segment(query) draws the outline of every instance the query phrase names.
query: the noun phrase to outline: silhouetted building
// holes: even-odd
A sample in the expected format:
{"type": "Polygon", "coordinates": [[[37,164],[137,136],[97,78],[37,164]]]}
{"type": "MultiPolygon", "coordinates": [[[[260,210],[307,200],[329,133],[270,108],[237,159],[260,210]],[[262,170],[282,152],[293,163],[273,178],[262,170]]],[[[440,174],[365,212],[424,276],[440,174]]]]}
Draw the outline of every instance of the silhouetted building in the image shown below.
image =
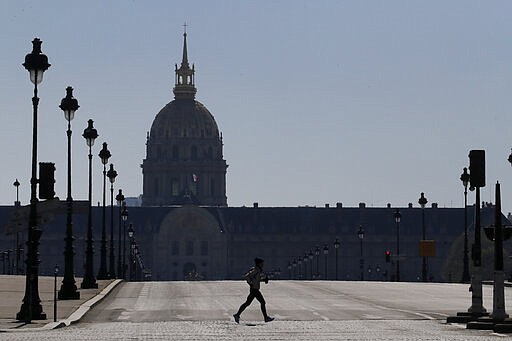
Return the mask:
{"type": "MultiPolygon", "coordinates": [[[[256,256],[266,259],[266,270],[286,279],[324,279],[359,280],[362,270],[366,280],[391,280],[395,277],[396,243],[395,207],[369,208],[363,203],[356,207],[344,207],[339,202],[335,206],[315,207],[261,207],[256,203],[251,207],[227,207],[226,186],[227,163],[223,158],[223,141],[215,120],[209,111],[195,99],[196,90],[194,78],[195,68],[189,66],[185,32],[181,66],[175,68],[174,100],[169,103],[156,115],[147,138],[147,154],[142,164],[143,180],[142,207],[137,198],[132,198],[128,204],[129,217],[125,228],[132,222],[137,243],[145,266],[151,270],[155,280],[203,279],[207,280],[240,279],[256,256]],[[364,228],[363,251],[363,267],[361,267],[361,242],[358,235],[359,225],[364,228]],[[386,262],[386,250],[391,252],[390,263],[386,262]],[[333,247],[337,238],[340,243],[338,250],[333,247]]],[[[433,280],[455,282],[461,280],[463,252],[464,208],[440,208],[434,204],[425,210],[426,237],[435,240],[436,256],[428,259],[428,272],[433,280]]],[[[421,276],[422,259],[419,255],[419,242],[422,237],[422,209],[411,204],[401,208],[400,239],[400,280],[405,281],[419,281],[421,276]]],[[[40,249],[41,273],[51,275],[55,264],[64,265],[65,212],[61,210],[45,213],[40,249]]],[[[77,276],[82,276],[85,262],[86,210],[75,208],[73,226],[75,241],[75,271],[77,276]]],[[[94,269],[98,269],[102,207],[93,207],[93,228],[96,247],[94,269]]],[[[1,258],[12,268],[13,252],[16,248],[16,234],[0,234],[0,252],[11,249],[9,259],[1,258]]],[[[4,206],[0,208],[0,227],[5,226],[11,218],[24,207],[4,206]]],[[[482,214],[482,226],[493,224],[494,208],[487,204],[482,214]]],[[[117,261],[119,207],[115,207],[115,256],[117,261]]],[[[492,264],[492,249],[484,240],[484,264],[492,264]]],[[[21,228],[18,237],[26,238],[27,222],[18,217],[19,227],[11,224],[11,228],[21,228]]],[[[127,242],[125,263],[129,263],[130,247],[127,242]]],[[[468,208],[468,222],[472,222],[473,210],[468,208]]],[[[505,256],[506,270],[510,269],[509,259],[505,256]]],[[[492,266],[488,265],[489,274],[486,278],[490,278],[492,266]]],[[[474,237],[470,234],[470,245],[474,237]]]]}
{"type": "Polygon", "coordinates": [[[180,67],[176,65],[175,72],[174,100],[169,103],[156,115],[147,138],[147,145],[146,158],[142,164],[143,178],[143,189],[142,206],[163,206],[189,203],[214,206],[227,206],[226,189],[226,173],[227,165],[223,157],[223,142],[215,119],[205,106],[195,99],[196,90],[195,83],[195,66],[191,68],[188,61],[186,33],[184,33],[183,55],[180,67]]]}

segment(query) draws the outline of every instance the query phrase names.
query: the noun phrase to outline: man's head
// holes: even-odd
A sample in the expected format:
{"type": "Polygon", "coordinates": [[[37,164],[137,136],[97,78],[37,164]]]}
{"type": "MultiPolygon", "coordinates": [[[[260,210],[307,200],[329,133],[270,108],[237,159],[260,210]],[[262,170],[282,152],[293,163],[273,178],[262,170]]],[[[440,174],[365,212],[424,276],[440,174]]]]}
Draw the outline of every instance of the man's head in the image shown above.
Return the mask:
{"type": "Polygon", "coordinates": [[[260,258],[256,257],[254,260],[256,266],[260,268],[262,268],[264,263],[264,260],[260,258]]]}

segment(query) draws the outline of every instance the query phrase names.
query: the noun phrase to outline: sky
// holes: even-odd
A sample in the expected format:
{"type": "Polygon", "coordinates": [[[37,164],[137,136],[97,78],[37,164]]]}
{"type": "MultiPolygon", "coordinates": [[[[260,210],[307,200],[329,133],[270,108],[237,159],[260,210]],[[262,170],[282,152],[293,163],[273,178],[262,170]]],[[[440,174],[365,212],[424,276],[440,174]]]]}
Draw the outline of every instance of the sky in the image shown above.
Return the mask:
{"type": "MultiPolygon", "coordinates": [[[[140,165],[145,157],[145,139],[156,113],[173,99],[174,64],[181,61],[184,22],[187,26],[188,55],[196,70],[197,99],[214,115],[224,139],[224,157],[229,165],[226,178],[228,206],[303,206],[342,205],[351,208],[363,202],[370,207],[417,205],[421,192],[440,207],[463,207],[462,168],[469,165],[468,152],[473,149],[486,150],[486,187],[482,189],[482,200],[494,202],[494,184],[500,181],[504,213],[512,210],[512,168],[507,159],[512,147],[512,26],[510,1],[199,1],[97,1],[51,1],[3,0],[0,5],[0,40],[2,55],[0,66],[0,133],[3,161],[0,170],[0,205],[12,205],[17,196],[13,181],[20,180],[20,202],[28,204],[32,140],[32,104],[33,86],[22,64],[26,55],[32,51],[32,38],[39,37],[51,65],[39,87],[38,162],[56,162],[56,193],[62,200],[66,198],[67,123],[58,105],[71,85],[80,106],[72,123],[73,199],[87,199],[88,149],[81,134],[91,118],[99,134],[93,149],[93,202],[102,200],[102,166],[98,155],[102,142],[107,142],[118,175],[114,189],[122,188],[127,197],[142,194],[142,173],[140,165]]],[[[469,192],[468,202],[474,202],[474,193],[469,192]]]]}

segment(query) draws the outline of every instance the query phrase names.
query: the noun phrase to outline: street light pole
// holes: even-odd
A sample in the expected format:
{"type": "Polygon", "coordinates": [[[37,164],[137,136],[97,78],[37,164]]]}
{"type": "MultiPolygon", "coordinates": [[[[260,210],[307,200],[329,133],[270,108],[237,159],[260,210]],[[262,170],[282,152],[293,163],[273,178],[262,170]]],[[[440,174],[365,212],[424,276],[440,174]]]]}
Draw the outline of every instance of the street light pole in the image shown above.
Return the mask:
{"type": "Polygon", "coordinates": [[[325,276],[324,274],[325,280],[328,280],[328,264],[327,266],[328,258],[328,254],[329,250],[327,244],[325,244],[323,250],[325,264],[325,276]]]}
{"type": "Polygon", "coordinates": [[[74,252],[73,243],[74,239],[73,234],[73,203],[71,186],[72,182],[71,171],[71,135],[72,137],[71,122],[74,117],[75,112],[79,107],[77,99],[73,98],[73,87],[69,86],[65,89],[67,93],[65,98],[63,98],[59,107],[63,110],[65,118],[68,124],[67,127],[67,189],[66,210],[66,230],[64,258],[65,258],[64,271],[64,277],[58,295],[60,300],[76,299],[80,299],[80,294],[77,290],[76,283],[74,276],[74,252]]]}
{"type": "MultiPolygon", "coordinates": [[[[464,189],[464,243],[463,266],[463,272],[462,276],[461,283],[469,283],[470,281],[469,265],[468,246],[468,242],[467,219],[467,190],[468,184],[470,180],[470,176],[467,171],[467,167],[464,167],[460,178],[463,183],[464,189]]],[[[512,161],[512,155],[508,158],[512,161]]]]}
{"type": "Polygon", "coordinates": [[[340,242],[338,238],[337,237],[334,243],[335,253],[335,280],[338,281],[338,250],[340,246],[340,242]]]}
{"type": "Polygon", "coordinates": [[[111,185],[110,188],[111,201],[110,206],[110,262],[109,279],[116,279],[115,270],[115,263],[114,240],[114,208],[113,204],[114,196],[113,192],[115,179],[117,175],[117,171],[114,168],[113,164],[110,164],[110,168],[107,173],[107,177],[108,177],[111,185]]]}
{"type": "Polygon", "coordinates": [[[311,249],[309,253],[310,269],[310,279],[313,280],[313,250],[311,249]]]}
{"type": "Polygon", "coordinates": [[[106,248],[106,209],[105,205],[106,201],[106,165],[111,155],[110,151],[107,148],[107,144],[105,141],[101,150],[99,153],[99,156],[103,165],[103,191],[102,220],[102,235],[100,251],[100,266],[98,274],[98,279],[108,279],[109,277],[107,269],[107,265],[106,256],[107,252],[106,248]]]}
{"type": "Polygon", "coordinates": [[[363,251],[363,247],[364,231],[362,225],[360,225],[359,228],[358,233],[358,237],[360,241],[360,275],[361,281],[364,281],[364,264],[363,251]]]}
{"type": "Polygon", "coordinates": [[[318,279],[320,278],[319,265],[319,260],[320,250],[319,246],[316,246],[315,252],[316,260],[316,278],[318,279]]]}
{"type": "Polygon", "coordinates": [[[31,193],[28,232],[26,268],[26,285],[24,298],[20,310],[16,315],[16,319],[28,322],[32,320],[41,320],[46,319],[46,315],[42,310],[41,302],[38,289],[38,273],[39,269],[38,248],[39,242],[42,232],[38,227],[37,208],[38,201],[37,196],[37,128],[38,106],[39,100],[37,86],[42,81],[44,72],[50,67],[47,56],[41,53],[41,40],[36,38],[32,41],[33,47],[33,51],[26,55],[23,65],[30,73],[30,79],[34,86],[34,95],[32,99],[33,107],[33,131],[31,173],[31,193]]]}
{"type": "MultiPolygon", "coordinates": [[[[424,242],[426,238],[425,224],[425,220],[424,209],[428,201],[423,192],[421,192],[418,202],[420,204],[422,213],[422,241],[424,242]]],[[[423,283],[428,281],[427,274],[427,257],[423,254],[422,261],[422,279],[423,283]]]]}
{"type": "Polygon", "coordinates": [[[122,193],[122,189],[118,189],[120,190],[116,196],[116,202],[117,200],[119,214],[118,215],[118,261],[117,274],[118,278],[123,278],[122,275],[122,246],[121,248],[122,236],[121,232],[122,230],[122,213],[121,206],[124,200],[124,196],[122,193]]]}
{"type": "Polygon", "coordinates": [[[396,226],[396,243],[397,241],[396,248],[396,281],[400,283],[400,242],[399,244],[400,238],[400,228],[401,214],[398,208],[396,208],[394,215],[396,226]]]}
{"type": "Polygon", "coordinates": [[[125,279],[126,277],[126,222],[128,218],[128,211],[126,207],[126,203],[127,202],[123,201],[123,210],[121,214],[122,215],[123,225],[123,254],[122,259],[123,257],[122,264],[122,278],[125,279]]]}
{"type": "Polygon", "coordinates": [[[130,222],[128,230],[128,234],[130,241],[130,259],[129,276],[129,280],[134,282],[134,240],[133,242],[134,232],[133,227],[131,223],[130,222]]]}
{"type": "Polygon", "coordinates": [[[86,253],[86,261],[84,277],[80,287],[83,289],[98,288],[98,285],[94,276],[93,267],[93,253],[94,255],[93,247],[92,224],[92,146],[94,145],[94,141],[98,136],[97,130],[93,126],[93,119],[88,119],[88,127],[84,131],[83,136],[86,140],[87,145],[89,148],[89,152],[88,156],[89,160],[88,199],[88,217],[87,230],[86,253]]]}
{"type": "Polygon", "coordinates": [[[57,320],[57,275],[59,270],[58,265],[55,265],[54,272],[54,311],[54,322],[58,321],[57,320]]]}

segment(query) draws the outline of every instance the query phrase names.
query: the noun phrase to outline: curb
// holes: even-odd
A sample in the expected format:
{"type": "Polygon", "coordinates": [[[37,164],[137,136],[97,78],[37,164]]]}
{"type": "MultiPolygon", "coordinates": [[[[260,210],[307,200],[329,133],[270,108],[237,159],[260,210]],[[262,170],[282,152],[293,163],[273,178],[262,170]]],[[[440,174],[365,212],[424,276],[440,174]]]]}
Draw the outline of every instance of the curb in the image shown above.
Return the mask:
{"type": "Polygon", "coordinates": [[[34,328],[30,328],[6,329],[1,329],[0,332],[26,332],[37,331],[50,330],[70,326],[68,325],[74,324],[80,321],[90,309],[103,300],[117,285],[123,281],[122,279],[116,279],[106,287],[98,294],[82,304],[67,318],[56,322],[51,322],[41,327],[34,328]]]}

